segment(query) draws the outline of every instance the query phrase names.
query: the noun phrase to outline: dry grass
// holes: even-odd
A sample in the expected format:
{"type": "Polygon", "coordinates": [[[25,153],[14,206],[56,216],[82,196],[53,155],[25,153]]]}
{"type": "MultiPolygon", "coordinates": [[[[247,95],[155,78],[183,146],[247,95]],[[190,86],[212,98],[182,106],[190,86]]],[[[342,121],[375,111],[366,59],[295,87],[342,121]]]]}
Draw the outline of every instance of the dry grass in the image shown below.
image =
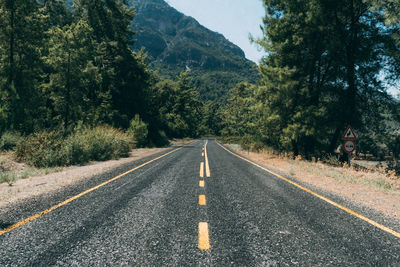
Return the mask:
{"type": "Polygon", "coordinates": [[[303,160],[299,157],[294,160],[289,156],[281,156],[275,155],[269,151],[263,151],[258,153],[243,151],[236,145],[229,145],[231,149],[248,158],[282,172],[299,180],[313,185],[319,188],[341,195],[370,207],[392,217],[400,219],[400,180],[392,172],[387,175],[379,171],[362,171],[351,168],[330,166],[315,159],[311,162],[303,160]]]}
{"type": "Polygon", "coordinates": [[[37,168],[28,165],[24,163],[17,162],[12,152],[3,152],[0,156],[0,183],[7,182],[9,186],[12,186],[17,180],[22,179],[26,179],[32,177],[46,175],[50,173],[54,173],[63,171],[66,167],[37,168]]]}

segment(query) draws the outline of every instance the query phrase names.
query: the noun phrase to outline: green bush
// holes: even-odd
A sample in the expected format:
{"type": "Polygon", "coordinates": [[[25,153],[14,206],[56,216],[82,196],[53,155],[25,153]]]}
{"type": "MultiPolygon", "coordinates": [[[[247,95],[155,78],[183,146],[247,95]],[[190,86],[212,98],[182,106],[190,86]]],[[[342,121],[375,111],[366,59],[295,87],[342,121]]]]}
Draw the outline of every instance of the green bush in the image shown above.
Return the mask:
{"type": "Polygon", "coordinates": [[[16,149],[16,155],[18,159],[24,161],[28,164],[37,167],[49,167],[66,165],[67,159],[63,149],[63,142],[64,140],[62,135],[60,132],[52,131],[50,132],[41,132],[32,134],[27,137],[17,144],[16,149]]]}
{"type": "Polygon", "coordinates": [[[89,146],[85,139],[84,135],[80,134],[80,132],[76,132],[71,135],[65,140],[63,148],[63,152],[67,155],[68,161],[65,165],[70,165],[83,164],[89,162],[91,158],[90,155],[89,150],[89,146]]]}
{"type": "Polygon", "coordinates": [[[121,131],[107,126],[100,126],[102,127],[89,128],[81,130],[69,136],[66,142],[67,144],[67,150],[73,163],[79,163],[88,159],[93,160],[102,161],[111,159],[115,159],[128,156],[130,151],[134,145],[134,139],[121,131]]]}
{"type": "Polygon", "coordinates": [[[136,146],[138,147],[142,147],[146,145],[148,132],[147,124],[141,120],[138,114],[136,114],[134,118],[130,121],[130,127],[129,127],[127,132],[136,140],[136,146]]]}
{"type": "Polygon", "coordinates": [[[400,156],[400,131],[396,132],[398,133],[393,134],[389,140],[388,147],[390,151],[396,159],[397,158],[400,156]]]}
{"type": "Polygon", "coordinates": [[[5,182],[9,184],[10,186],[16,181],[16,177],[15,174],[14,174],[10,172],[0,171],[0,184],[5,182]]]}
{"type": "Polygon", "coordinates": [[[37,167],[47,167],[62,166],[87,163],[92,160],[101,161],[129,156],[129,152],[134,146],[134,142],[133,138],[121,131],[108,126],[103,126],[92,128],[84,128],[74,132],[65,138],[59,132],[48,132],[36,133],[29,136],[17,145],[16,154],[19,159],[24,161],[30,165],[37,167]]]}
{"type": "Polygon", "coordinates": [[[20,133],[7,131],[1,136],[0,141],[0,150],[9,150],[14,149],[21,138],[21,135],[19,134],[20,133]]]}
{"type": "Polygon", "coordinates": [[[157,142],[156,145],[159,146],[165,146],[169,145],[169,141],[167,136],[165,132],[161,130],[159,131],[158,132],[157,142]]]}
{"type": "Polygon", "coordinates": [[[240,137],[232,136],[222,136],[224,137],[220,137],[221,141],[224,143],[235,144],[237,144],[241,143],[241,139],[240,137]]]}
{"type": "Polygon", "coordinates": [[[147,144],[147,146],[152,147],[164,147],[170,145],[169,140],[165,132],[166,131],[160,130],[159,131],[155,131],[150,133],[149,137],[149,141],[147,144]]]}
{"type": "Polygon", "coordinates": [[[252,136],[246,135],[241,138],[239,143],[242,149],[248,151],[252,148],[252,143],[253,141],[251,137],[252,136]]]}

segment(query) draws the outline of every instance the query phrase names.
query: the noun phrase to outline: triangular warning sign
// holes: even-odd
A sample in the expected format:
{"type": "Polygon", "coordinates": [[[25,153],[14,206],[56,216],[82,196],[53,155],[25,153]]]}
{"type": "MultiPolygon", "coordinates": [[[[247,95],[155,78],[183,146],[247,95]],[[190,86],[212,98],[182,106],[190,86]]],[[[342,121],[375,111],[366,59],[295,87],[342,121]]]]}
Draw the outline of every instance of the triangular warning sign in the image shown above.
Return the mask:
{"type": "Polygon", "coordinates": [[[351,127],[352,126],[348,126],[347,129],[344,134],[342,138],[343,139],[350,139],[348,140],[356,139],[357,137],[355,133],[351,127]]]}

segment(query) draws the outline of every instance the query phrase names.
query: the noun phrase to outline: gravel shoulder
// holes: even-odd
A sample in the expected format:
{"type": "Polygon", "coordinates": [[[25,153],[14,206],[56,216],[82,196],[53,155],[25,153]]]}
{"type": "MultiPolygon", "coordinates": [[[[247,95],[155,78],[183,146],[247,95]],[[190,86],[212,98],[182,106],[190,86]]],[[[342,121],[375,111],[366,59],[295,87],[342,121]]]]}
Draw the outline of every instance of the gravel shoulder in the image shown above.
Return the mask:
{"type": "Polygon", "coordinates": [[[63,168],[61,168],[61,171],[44,175],[32,177],[25,179],[18,179],[11,187],[6,183],[0,184],[0,208],[17,202],[29,198],[61,189],[61,188],[102,173],[127,163],[133,161],[161,152],[169,149],[169,147],[165,148],[144,148],[132,150],[129,157],[117,160],[113,160],[102,162],[93,162],[85,166],[74,166],[63,168]]]}

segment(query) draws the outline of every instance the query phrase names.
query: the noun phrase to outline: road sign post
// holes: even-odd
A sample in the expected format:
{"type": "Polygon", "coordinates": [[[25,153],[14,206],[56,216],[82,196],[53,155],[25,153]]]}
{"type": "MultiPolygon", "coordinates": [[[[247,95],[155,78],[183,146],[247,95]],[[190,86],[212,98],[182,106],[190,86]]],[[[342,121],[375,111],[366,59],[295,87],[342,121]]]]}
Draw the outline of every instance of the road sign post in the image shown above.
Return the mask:
{"type": "Polygon", "coordinates": [[[351,126],[349,125],[346,130],[342,137],[343,141],[344,139],[343,148],[344,152],[347,153],[348,157],[348,165],[350,168],[351,164],[351,154],[355,151],[356,147],[355,140],[357,137],[357,136],[351,126]]]}

